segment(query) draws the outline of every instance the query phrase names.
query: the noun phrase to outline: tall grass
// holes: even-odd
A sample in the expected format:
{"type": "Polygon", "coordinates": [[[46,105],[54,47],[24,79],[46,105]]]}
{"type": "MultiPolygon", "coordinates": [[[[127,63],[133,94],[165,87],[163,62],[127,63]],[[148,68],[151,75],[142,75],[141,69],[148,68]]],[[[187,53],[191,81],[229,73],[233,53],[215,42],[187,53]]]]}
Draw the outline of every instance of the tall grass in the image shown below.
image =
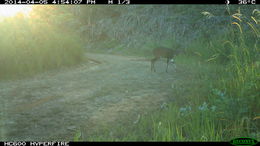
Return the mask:
{"type": "Polygon", "coordinates": [[[36,20],[23,17],[18,15],[17,17],[7,19],[1,22],[0,23],[1,30],[0,31],[1,40],[0,41],[0,79],[4,79],[8,78],[29,76],[36,73],[64,66],[68,66],[73,65],[78,63],[82,60],[83,50],[83,44],[77,35],[72,33],[69,34],[61,30],[54,26],[50,26],[47,22],[39,22],[36,20]]]}
{"type": "MultiPolygon", "coordinates": [[[[230,28],[236,34],[236,38],[228,41],[231,45],[231,53],[229,57],[230,63],[226,66],[226,70],[228,73],[228,78],[223,78],[221,87],[218,87],[225,95],[228,100],[233,103],[232,110],[228,110],[230,114],[226,118],[230,120],[239,121],[240,125],[236,125],[242,128],[244,135],[250,136],[257,136],[259,139],[259,119],[260,103],[260,68],[259,64],[260,60],[259,36],[260,36],[258,23],[260,19],[255,18],[251,15],[250,19],[241,14],[237,13],[232,15],[233,18],[232,23],[234,26],[230,28]],[[249,41],[252,44],[248,44],[249,41]]],[[[228,109],[231,105],[229,102],[224,109],[228,109]]],[[[259,17],[259,10],[258,12],[257,12],[259,17]]],[[[234,125],[236,124],[234,121],[234,125]]]]}

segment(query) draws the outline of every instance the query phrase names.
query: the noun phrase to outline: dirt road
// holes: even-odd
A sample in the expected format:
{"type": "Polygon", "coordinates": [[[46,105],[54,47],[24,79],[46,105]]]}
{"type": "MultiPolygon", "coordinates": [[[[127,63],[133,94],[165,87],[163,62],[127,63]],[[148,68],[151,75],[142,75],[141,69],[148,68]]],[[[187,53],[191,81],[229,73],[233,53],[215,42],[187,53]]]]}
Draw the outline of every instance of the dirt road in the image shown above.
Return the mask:
{"type": "Polygon", "coordinates": [[[150,72],[150,62],[143,58],[96,54],[89,54],[85,56],[100,61],[98,62],[86,62],[76,67],[43,73],[30,79],[25,79],[16,81],[0,82],[0,141],[26,140],[30,141],[53,140],[69,140],[73,138],[72,136],[77,130],[86,131],[90,131],[97,128],[101,125],[108,124],[114,124],[118,122],[126,120],[135,122],[139,115],[141,115],[151,110],[160,108],[161,105],[174,98],[172,92],[171,85],[174,81],[174,68],[170,66],[167,74],[165,71],[166,63],[161,61],[156,63],[157,73],[150,72]]]}

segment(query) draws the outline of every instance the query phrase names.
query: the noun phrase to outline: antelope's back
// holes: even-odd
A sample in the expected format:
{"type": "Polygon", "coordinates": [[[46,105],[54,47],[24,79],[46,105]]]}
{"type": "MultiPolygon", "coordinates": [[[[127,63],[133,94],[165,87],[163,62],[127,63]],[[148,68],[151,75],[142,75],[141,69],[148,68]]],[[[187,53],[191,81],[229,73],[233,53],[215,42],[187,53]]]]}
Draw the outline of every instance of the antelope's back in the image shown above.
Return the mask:
{"type": "Polygon", "coordinates": [[[173,56],[174,54],[174,50],[173,50],[169,48],[162,47],[158,47],[154,49],[153,48],[153,53],[155,57],[162,57],[169,58],[173,56]]]}

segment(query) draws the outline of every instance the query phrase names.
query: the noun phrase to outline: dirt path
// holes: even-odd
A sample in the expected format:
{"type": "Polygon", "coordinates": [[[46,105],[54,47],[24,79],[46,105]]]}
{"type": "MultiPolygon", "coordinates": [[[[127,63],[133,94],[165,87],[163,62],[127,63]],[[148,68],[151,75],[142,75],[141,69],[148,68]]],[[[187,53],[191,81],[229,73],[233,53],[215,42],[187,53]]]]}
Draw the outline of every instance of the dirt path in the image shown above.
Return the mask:
{"type": "Polygon", "coordinates": [[[92,54],[88,54],[87,57],[100,61],[98,62],[89,62],[73,68],[49,72],[42,74],[31,79],[27,79],[16,81],[0,82],[0,141],[27,140],[39,141],[42,140],[68,140],[74,138],[71,137],[76,130],[90,131],[104,124],[114,124],[119,121],[129,120],[135,122],[139,115],[143,114],[147,111],[160,108],[160,105],[174,98],[172,92],[171,85],[174,81],[174,68],[170,66],[167,74],[165,71],[166,64],[160,61],[156,65],[157,72],[153,74],[150,70],[150,62],[142,58],[117,56],[113,55],[92,54]]]}

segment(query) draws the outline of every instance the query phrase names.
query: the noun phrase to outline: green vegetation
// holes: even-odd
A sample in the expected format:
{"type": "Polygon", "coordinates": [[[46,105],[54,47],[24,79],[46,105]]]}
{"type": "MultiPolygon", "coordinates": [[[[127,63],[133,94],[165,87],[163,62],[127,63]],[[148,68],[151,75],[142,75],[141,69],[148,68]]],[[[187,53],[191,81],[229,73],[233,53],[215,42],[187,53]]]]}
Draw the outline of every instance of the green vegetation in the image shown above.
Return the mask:
{"type": "Polygon", "coordinates": [[[36,19],[30,19],[18,15],[16,19],[10,18],[0,22],[0,27],[5,29],[0,29],[0,79],[29,76],[41,72],[66,66],[76,65],[82,61],[84,52],[83,45],[90,52],[97,52],[150,57],[150,50],[159,45],[174,48],[179,47],[185,49],[185,54],[176,57],[177,67],[177,72],[172,74],[177,76],[176,82],[172,83],[173,102],[162,105],[158,110],[148,114],[141,114],[136,122],[123,122],[113,126],[106,125],[82,139],[80,130],[76,131],[73,140],[78,141],[228,141],[237,137],[250,137],[260,140],[260,51],[259,44],[260,30],[259,26],[260,20],[259,6],[211,6],[207,7],[198,5],[168,5],[156,6],[151,5],[147,6],[107,7],[102,6],[58,7],[51,6],[37,7],[31,15],[36,19]]]}
{"type": "MultiPolygon", "coordinates": [[[[229,92],[229,97],[227,93],[228,90],[222,91],[226,87],[224,83],[228,83],[232,81],[227,76],[226,68],[219,64],[214,64],[207,62],[200,62],[197,57],[178,56],[177,60],[177,64],[183,68],[176,72],[178,79],[172,85],[174,101],[171,103],[163,105],[156,111],[151,114],[146,115],[142,115],[137,123],[129,122],[123,124],[119,122],[116,128],[108,125],[101,128],[107,130],[102,130],[90,135],[85,139],[81,139],[79,140],[96,141],[229,141],[235,137],[251,137],[259,139],[259,117],[257,118],[259,111],[257,104],[259,104],[259,98],[255,98],[255,101],[249,100],[247,96],[242,96],[236,97],[238,91],[229,92]]],[[[257,96],[259,88],[252,92],[257,96]]]]}
{"type": "MultiPolygon", "coordinates": [[[[14,78],[27,77],[35,74],[41,72],[46,71],[52,69],[59,68],[63,66],[69,66],[77,64],[82,61],[83,53],[83,44],[80,39],[76,34],[72,33],[68,33],[60,28],[55,24],[49,24],[54,19],[57,21],[64,22],[64,18],[50,18],[50,17],[45,18],[44,19],[42,15],[38,14],[38,18],[31,19],[23,16],[24,15],[20,14],[13,18],[8,18],[1,22],[0,23],[1,30],[0,31],[1,40],[0,41],[0,79],[7,79],[14,78]]],[[[37,15],[41,9],[36,7],[32,15],[37,15]]]]}
{"type": "MultiPolygon", "coordinates": [[[[260,139],[259,127],[260,112],[260,74],[259,25],[260,11],[254,8],[248,16],[241,13],[237,6],[237,12],[233,7],[233,14],[228,6],[227,12],[230,18],[225,21],[225,31],[221,33],[210,30],[200,36],[199,39],[192,41],[186,46],[182,44],[186,49],[186,54],[177,58],[177,64],[183,68],[177,73],[180,80],[172,85],[175,100],[164,108],[149,115],[141,116],[140,120],[136,123],[118,124],[117,128],[109,126],[102,128],[107,130],[102,130],[95,135],[91,135],[83,140],[104,141],[228,141],[235,137],[250,137],[260,139]]],[[[207,21],[215,21],[210,17],[216,17],[209,12],[205,11],[201,14],[205,16],[207,21]]],[[[133,54],[133,51],[126,51],[133,54]]],[[[220,27],[217,23],[215,27],[220,27]]],[[[141,53],[143,50],[137,51],[141,53]]]]}

